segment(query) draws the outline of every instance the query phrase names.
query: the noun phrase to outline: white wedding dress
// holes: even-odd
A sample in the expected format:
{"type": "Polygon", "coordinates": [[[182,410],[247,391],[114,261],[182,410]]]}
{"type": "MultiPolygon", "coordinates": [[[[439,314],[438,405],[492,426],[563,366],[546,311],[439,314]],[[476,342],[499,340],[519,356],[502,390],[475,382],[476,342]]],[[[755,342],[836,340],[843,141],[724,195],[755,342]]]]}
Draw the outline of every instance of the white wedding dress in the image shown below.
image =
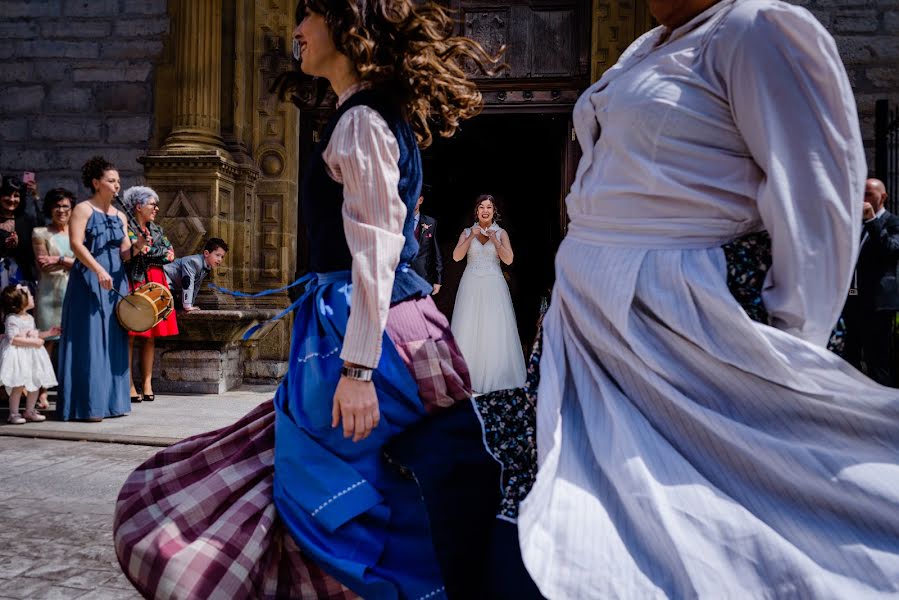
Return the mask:
{"type": "MultiPolygon", "coordinates": [[[[468,366],[474,391],[480,393],[523,386],[526,378],[526,367],[518,334],[514,310],[509,290],[500,267],[500,260],[493,242],[481,243],[477,238],[471,241],[467,255],[467,264],[458,288],[451,326],[452,332],[468,366]]],[[[491,227],[499,238],[505,232],[495,224],[491,227]]],[[[472,229],[468,227],[465,231],[466,237],[472,235],[472,229]]]]}

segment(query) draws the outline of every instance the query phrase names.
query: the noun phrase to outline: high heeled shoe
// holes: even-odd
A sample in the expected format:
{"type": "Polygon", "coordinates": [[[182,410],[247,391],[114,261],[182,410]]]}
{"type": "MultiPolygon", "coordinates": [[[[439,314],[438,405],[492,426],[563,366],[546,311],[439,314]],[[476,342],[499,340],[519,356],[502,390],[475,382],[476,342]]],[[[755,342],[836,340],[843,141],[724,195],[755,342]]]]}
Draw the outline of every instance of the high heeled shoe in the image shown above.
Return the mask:
{"type": "Polygon", "coordinates": [[[138,393],[138,394],[134,396],[130,396],[130,400],[132,404],[135,403],[139,403],[143,401],[143,397],[142,394],[138,393]]]}

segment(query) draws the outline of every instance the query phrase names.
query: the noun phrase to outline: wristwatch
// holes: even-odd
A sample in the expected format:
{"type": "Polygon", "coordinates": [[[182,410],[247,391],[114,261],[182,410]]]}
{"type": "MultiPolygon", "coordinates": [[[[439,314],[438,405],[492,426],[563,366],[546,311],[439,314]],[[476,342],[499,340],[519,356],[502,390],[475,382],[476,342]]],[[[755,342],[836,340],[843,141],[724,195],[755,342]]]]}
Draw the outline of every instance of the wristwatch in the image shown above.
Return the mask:
{"type": "Polygon", "coordinates": [[[364,367],[350,367],[345,365],[341,367],[341,375],[350,379],[358,381],[368,382],[372,380],[373,373],[373,369],[364,367]]]}

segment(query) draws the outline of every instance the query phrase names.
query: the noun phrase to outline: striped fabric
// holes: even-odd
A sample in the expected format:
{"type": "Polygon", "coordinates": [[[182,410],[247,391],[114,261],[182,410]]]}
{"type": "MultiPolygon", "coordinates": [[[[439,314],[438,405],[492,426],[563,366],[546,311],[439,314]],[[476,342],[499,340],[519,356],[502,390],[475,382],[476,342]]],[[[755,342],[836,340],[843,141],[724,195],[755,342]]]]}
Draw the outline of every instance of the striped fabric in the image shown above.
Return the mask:
{"type": "MultiPolygon", "coordinates": [[[[350,362],[371,367],[377,366],[394,280],[394,271],[405,243],[403,228],[407,210],[398,193],[399,171],[399,148],[396,139],[385,120],[373,109],[366,105],[350,108],[338,122],[323,157],[334,180],[343,184],[344,197],[343,210],[345,236],[353,259],[352,276],[353,288],[351,304],[354,308],[350,315],[341,359],[350,362]]],[[[351,88],[343,96],[347,97],[357,90],[351,88]]]]}
{"type": "Polygon", "coordinates": [[[547,598],[855,598],[896,597],[899,585],[899,392],[874,384],[833,353],[749,318],[726,288],[724,255],[720,249],[654,250],[602,247],[567,238],[560,247],[553,301],[545,319],[537,421],[540,468],[535,485],[519,513],[523,557],[530,572],[547,598]]]}
{"type": "MultiPolygon", "coordinates": [[[[237,599],[246,598],[346,600],[357,596],[306,558],[280,523],[272,499],[275,414],[271,400],[259,406],[234,425],[185,440],[157,454],[131,474],[122,489],[117,502],[114,539],[119,562],[132,583],[148,599],[237,599]]],[[[467,398],[471,392],[467,369],[448,332],[448,323],[429,297],[401,303],[391,309],[386,330],[419,383],[425,403],[434,408],[467,398]]]]}

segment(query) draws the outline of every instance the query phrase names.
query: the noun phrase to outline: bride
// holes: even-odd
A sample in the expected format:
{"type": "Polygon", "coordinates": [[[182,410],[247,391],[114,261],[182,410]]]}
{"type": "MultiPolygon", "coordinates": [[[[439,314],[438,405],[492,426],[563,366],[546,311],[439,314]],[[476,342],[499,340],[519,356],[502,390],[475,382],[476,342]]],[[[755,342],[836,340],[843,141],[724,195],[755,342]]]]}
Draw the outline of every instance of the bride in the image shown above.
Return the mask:
{"type": "Polygon", "coordinates": [[[451,326],[452,332],[469,368],[473,390],[480,393],[518,387],[525,383],[526,369],[517,329],[515,315],[509,290],[500,267],[500,260],[509,266],[513,260],[513,253],[508,235],[496,222],[499,217],[493,196],[485,194],[478,197],[475,209],[476,222],[469,228],[464,229],[453,252],[453,259],[457,262],[467,256],[467,264],[458,288],[451,326]]]}

